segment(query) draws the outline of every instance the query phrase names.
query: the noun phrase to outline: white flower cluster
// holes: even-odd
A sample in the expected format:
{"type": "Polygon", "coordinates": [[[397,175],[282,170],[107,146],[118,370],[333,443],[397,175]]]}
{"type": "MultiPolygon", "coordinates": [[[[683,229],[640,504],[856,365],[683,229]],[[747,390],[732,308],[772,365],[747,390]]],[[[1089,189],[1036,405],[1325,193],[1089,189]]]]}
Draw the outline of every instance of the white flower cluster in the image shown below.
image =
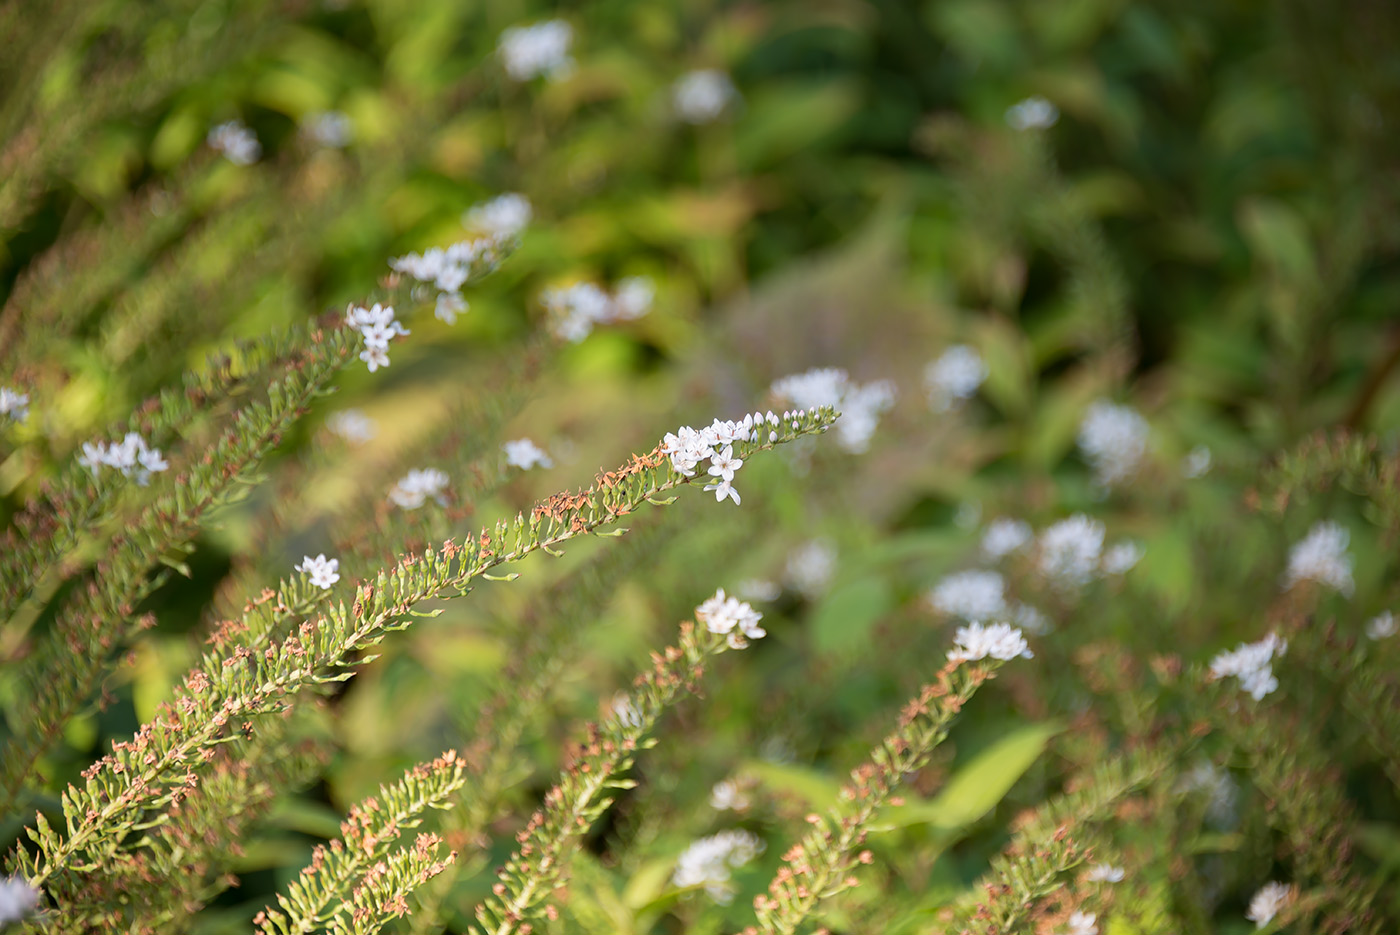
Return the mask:
{"type": "Polygon", "coordinates": [[[258,139],[248,127],[238,120],[231,120],[213,127],[208,133],[207,142],[210,147],[220,152],[231,162],[237,165],[244,166],[254,163],[260,158],[262,150],[258,139]]]}
{"type": "Polygon", "coordinates": [[[96,474],[104,467],[114,468],[125,476],[132,476],[140,486],[149,485],[150,474],[164,472],[169,466],[160,449],[149,447],[144,438],[136,432],[128,432],[121,442],[82,443],[82,454],[77,458],[77,462],[96,474]]]}
{"type": "Polygon", "coordinates": [[[955,345],[950,347],[937,359],[927,365],[924,371],[924,384],[930,405],[935,412],[945,412],[956,408],[964,401],[974,396],[989,374],[988,367],[976,350],[967,345],[955,345]]]}
{"type": "Polygon", "coordinates": [[[1274,881],[1266,884],[1257,891],[1251,899],[1246,916],[1248,920],[1254,922],[1257,928],[1262,928],[1272,921],[1275,916],[1293,900],[1293,887],[1280,882],[1274,881]]]}
{"type": "Polygon", "coordinates": [[[1090,868],[1085,875],[1085,880],[1091,882],[1117,883],[1122,881],[1126,875],[1124,869],[1107,863],[1100,863],[1090,868]]]}
{"type": "Polygon", "coordinates": [[[730,648],[741,649],[748,645],[747,639],[758,639],[766,636],[766,631],[758,625],[763,616],[747,603],[726,595],[721,587],[713,596],[700,604],[695,611],[697,621],[704,624],[709,632],[726,636],[730,648]]]}
{"type": "Polygon", "coordinates": [[[20,921],[33,912],[39,901],[39,891],[33,887],[22,877],[17,875],[10,877],[0,877],[0,927],[20,921]]]}
{"type": "Polygon", "coordinates": [[[1045,576],[1057,584],[1068,587],[1079,587],[1093,579],[1099,568],[1105,532],[1103,525],[1083,514],[1077,514],[1049,526],[1039,536],[1038,568],[1045,576]]]}
{"type": "Polygon", "coordinates": [[[474,266],[480,263],[493,261],[499,242],[496,238],[474,238],[455,243],[445,248],[433,247],[420,254],[414,253],[391,259],[389,264],[391,268],[424,283],[430,283],[442,293],[457,293],[470,277],[474,266]]]}
{"type": "Polygon", "coordinates": [[[396,320],[393,307],[376,303],[370,309],[352,304],[347,307],[346,324],[362,333],[366,347],[358,356],[367,363],[368,369],[372,374],[380,367],[390,366],[388,354],[389,342],[396,336],[411,333],[396,320]]]}
{"type": "Polygon", "coordinates": [[[1270,632],[1264,639],[1254,643],[1243,643],[1234,650],[1220,653],[1211,661],[1209,671],[1211,678],[1216,680],[1229,676],[1237,677],[1241,688],[1257,701],[1274,691],[1279,684],[1272,671],[1271,663],[1274,658],[1283,656],[1287,648],[1287,641],[1270,632]]]}
{"type": "Polygon", "coordinates": [[[307,139],[320,146],[339,149],[348,146],[353,136],[353,124],[348,116],[341,111],[316,111],[303,118],[301,126],[302,132],[307,139]]]}
{"type": "Polygon", "coordinates": [[[1136,543],[1128,541],[1115,544],[1104,552],[1101,563],[1102,572],[1109,575],[1122,575],[1132,568],[1140,561],[1144,554],[1142,547],[1136,543]]]}
{"type": "Polygon", "coordinates": [[[688,73],[676,81],[672,90],[672,101],[675,112],[680,119],[688,123],[697,125],[712,122],[721,116],[737,97],[737,92],[730,77],[722,71],[714,69],[700,69],[688,73]]]}
{"type": "Polygon", "coordinates": [[[294,566],[296,571],[308,574],[310,583],[323,589],[328,589],[341,578],[338,572],[339,559],[329,559],[322,553],[315,557],[305,556],[303,562],[294,566]]]}
{"type": "Polygon", "coordinates": [[[1390,611],[1384,611],[1366,623],[1365,632],[1368,638],[1374,641],[1378,641],[1393,636],[1400,627],[1397,623],[1397,617],[1390,611]]]}
{"type": "Polygon", "coordinates": [[[524,438],[505,442],[502,447],[506,455],[506,465],[518,467],[524,470],[529,470],[537,465],[546,468],[552,467],[553,463],[548,454],[528,438],[524,438]]]}
{"type": "Polygon", "coordinates": [[[4,387],[0,387],[0,416],[7,416],[18,422],[26,421],[28,414],[29,395],[4,387]]]}
{"type": "Polygon", "coordinates": [[[719,903],[727,905],[732,901],[731,870],[747,863],[763,852],[766,844],[755,835],[742,829],[727,830],[695,841],[679,856],[672,878],[673,885],[682,888],[703,886],[710,897],[719,903]]]}
{"type": "Polygon", "coordinates": [[[811,540],[798,547],[788,557],[785,568],[786,577],[796,590],[809,600],[819,597],[827,588],[835,572],[837,555],[834,547],[829,542],[822,540],[811,540]]]}
{"type": "MultiPolygon", "coordinates": [[[[735,474],[743,465],[743,461],[733,454],[733,443],[739,441],[759,441],[763,427],[767,425],[769,441],[777,439],[775,429],[780,420],[777,414],[770,411],[766,413],[751,413],[739,421],[714,420],[711,425],[698,430],[688,426],[682,426],[674,433],[666,433],[660,446],[662,453],[668,455],[674,469],[683,476],[692,477],[700,463],[707,460],[711,463],[707,473],[717,480],[703,487],[704,491],[715,491],[717,502],[730,497],[737,505],[741,502],[739,494],[732,485],[735,474]]],[[[787,420],[793,414],[784,412],[782,419],[787,420]]]]}
{"type": "Polygon", "coordinates": [[[1080,911],[1075,911],[1069,917],[1066,924],[1065,935],[1098,935],[1099,929],[1096,923],[1097,914],[1080,911]]]}
{"type": "Polygon", "coordinates": [[[1197,445],[1183,459],[1181,469],[1183,476],[1189,479],[1199,478],[1209,471],[1213,462],[1213,457],[1210,447],[1203,445],[1197,445]]]}
{"type": "Polygon", "coordinates": [[[1354,587],[1351,558],[1348,552],[1349,532],[1338,523],[1323,521],[1314,525],[1305,538],[1294,545],[1290,553],[1284,588],[1290,588],[1305,580],[1312,580],[1328,586],[1347,596],[1351,595],[1354,587]]]}
{"type": "Polygon", "coordinates": [[[1133,408],[1100,400],[1091,405],[1081,423],[1078,434],[1078,445],[1094,470],[1096,483],[1104,487],[1111,487],[1128,479],[1136,472],[1147,450],[1149,427],[1145,419],[1133,408]]]}
{"type": "Polygon", "coordinates": [[[639,276],[622,279],[612,295],[594,283],[584,282],[565,287],[547,290],[542,296],[542,301],[551,316],[551,329],[555,336],[573,343],[578,343],[588,336],[595,326],[633,320],[643,317],[650,311],[655,294],[655,286],[649,278],[639,276]]]}
{"type": "Polygon", "coordinates": [[[553,78],[562,77],[572,69],[574,63],[569,53],[573,37],[572,27],[563,20],[556,19],[525,26],[506,29],[499,38],[498,53],[509,76],[516,81],[526,81],[541,75],[553,78]]]}
{"type": "Polygon", "coordinates": [[[351,408],[335,412],[327,418],[326,425],[330,432],[348,442],[358,445],[366,443],[377,436],[377,424],[360,410],[351,408]]]}
{"type": "Polygon", "coordinates": [[[989,657],[1004,661],[1019,657],[1034,658],[1020,629],[998,622],[987,627],[976,621],[967,626],[957,628],[954,648],[948,652],[947,657],[952,662],[972,661],[989,657]]]}
{"type": "Polygon", "coordinates": [[[527,197],[518,193],[504,193],[488,201],[474,206],[466,211],[461,218],[464,226],[495,238],[512,238],[520,234],[529,224],[533,216],[532,204],[527,197]]]}
{"type": "Polygon", "coordinates": [[[389,499],[399,507],[411,510],[421,508],[430,497],[441,505],[447,503],[443,494],[449,481],[448,475],[439,468],[411,469],[406,476],[396,483],[389,493],[389,499]]]}
{"type": "Polygon", "coordinates": [[[1045,98],[1038,96],[1031,96],[1009,107],[1005,113],[1005,119],[1010,128],[1020,131],[1035,129],[1046,129],[1056,124],[1059,118],[1058,108],[1045,98]]]}
{"type": "Polygon", "coordinates": [[[999,517],[988,524],[981,541],[981,551],[986,558],[992,561],[997,561],[1028,546],[1033,538],[1032,527],[1026,521],[1003,517],[999,517]]]}
{"type": "Polygon", "coordinates": [[[727,779],[713,785],[710,800],[710,806],[717,811],[723,811],[727,810],[742,811],[746,810],[750,807],[751,801],[746,791],[734,780],[727,779]]]}
{"type": "Polygon", "coordinates": [[[1040,611],[1028,605],[1006,600],[1004,578],[999,572],[988,570],[966,570],[948,575],[928,594],[928,602],[939,612],[971,622],[1004,621],[1013,623],[1022,629],[1037,634],[1048,632],[1051,623],[1040,611]]]}
{"type": "Polygon", "coordinates": [[[840,411],[841,415],[836,425],[838,441],[845,450],[854,453],[861,453],[867,450],[882,413],[893,407],[896,396],[893,381],[879,380],[861,386],[851,380],[846,372],[838,368],[818,368],[779,379],[772,384],[771,391],[776,397],[792,402],[801,410],[830,405],[840,411]]]}

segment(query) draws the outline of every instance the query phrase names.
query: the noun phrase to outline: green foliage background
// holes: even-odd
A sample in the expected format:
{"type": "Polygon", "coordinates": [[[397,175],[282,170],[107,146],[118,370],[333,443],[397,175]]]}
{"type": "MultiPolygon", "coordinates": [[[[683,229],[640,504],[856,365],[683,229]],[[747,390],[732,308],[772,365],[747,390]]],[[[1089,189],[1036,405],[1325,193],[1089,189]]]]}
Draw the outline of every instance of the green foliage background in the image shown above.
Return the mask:
{"type": "MultiPolygon", "coordinates": [[[[1400,11],[1385,3],[898,0],[740,3],[608,0],[553,9],[518,2],[73,2],[0,9],[0,139],[0,385],[25,387],[35,414],[0,445],[0,507],[12,514],[89,441],[232,340],[268,334],[367,295],[395,255],[460,239],[462,210],[503,191],[525,192],[536,214],[518,252],[467,294],[472,311],[451,327],[419,308],[388,372],[352,368],[268,460],[265,481],[208,518],[192,551],[165,557],[180,570],[142,602],[157,618],[108,687],[110,703],[74,721],[43,765],[49,794],[146,719],[194,661],[206,628],[329,542],[338,514],[370,514],[413,457],[503,398],[498,440],[528,435],[566,454],[552,470],[517,475],[464,508],[458,526],[504,517],[653,445],[664,431],[766,406],[771,380],[818,365],[896,381],[900,396],[866,455],[845,454],[828,436],[790,459],[744,469],[742,508],[694,494],[637,526],[642,542],[584,542],[557,563],[542,556],[398,638],[336,698],[318,731],[334,752],[319,781],[276,804],[231,865],[242,881],[198,920],[198,931],[235,931],[299,870],[349,806],[408,765],[470,740],[476,708],[497,689],[524,620],[568,641],[567,661],[518,753],[515,804],[469,867],[499,865],[574,737],[701,598],[750,578],[782,579],[787,555],[809,540],[830,541],[839,559],[829,589],[809,596],[790,586],[763,608],[770,638],[712,671],[703,701],[682,708],[577,862],[570,923],[592,932],[715,932],[740,928],[787,845],[942,662],[952,630],[921,598],[943,575],[974,563],[981,517],[1020,516],[1039,528],[1081,510],[1145,549],[1139,567],[1070,601],[1034,591],[1057,628],[976,699],[880,836],[870,882],[837,899],[827,923],[842,931],[927,931],[1006,842],[1010,821],[1120,750],[1141,748],[1200,719],[1200,687],[1180,671],[1291,619],[1396,669],[1395,645],[1354,648],[1365,620],[1396,604],[1395,437],[1400,425],[1400,223],[1397,218],[1400,11]],[[707,805],[711,785],[734,774],[752,778],[757,804],[738,821],[769,838],[764,858],[736,873],[740,894],[728,908],[669,890],[670,868],[689,840],[733,824],[707,805]],[[639,321],[545,353],[541,291],[583,277],[608,283],[638,273],[658,283],[653,312],[639,321]],[[1102,397],[1133,404],[1152,422],[1150,458],[1133,483],[1103,498],[1073,445],[1086,406],[1102,397]],[[1321,517],[1346,525],[1357,566],[1355,595],[1279,595],[1288,546],[1321,517]],[[574,26],[576,70],[564,80],[511,83],[493,54],[502,29],[558,14],[574,26]],[[991,370],[980,396],[959,413],[933,413],[921,390],[922,368],[955,342],[977,347],[991,370]],[[724,120],[692,128],[670,114],[671,83],[699,66],[728,70],[743,99],[724,120]],[[237,116],[259,135],[263,160],[234,167],[203,144],[209,126],[237,116]],[[300,119],[333,107],[351,117],[355,139],[345,151],[312,147],[297,133],[300,119]],[[321,429],[326,414],[360,406],[381,430],[371,445],[348,450],[321,429]],[[1053,101],[1061,119],[1044,132],[1010,130],[1004,111],[1032,93],[1053,101]],[[1183,479],[1180,459],[1200,444],[1214,452],[1210,474],[1183,479]],[[1341,429],[1376,441],[1364,450],[1308,440],[1341,429]],[[570,574],[607,560],[592,596],[570,574]],[[545,361],[527,381],[514,362],[528,353],[545,361]]],[[[1104,847],[1130,869],[1109,932],[1242,931],[1249,894],[1296,869],[1242,758],[1207,731],[1193,755],[1230,767],[1243,787],[1238,827],[1189,834],[1162,815],[1127,824],[1104,847]]],[[[1300,721],[1348,797],[1358,864],[1384,888],[1378,910],[1398,918],[1400,801],[1381,752],[1362,742],[1344,707],[1347,675],[1302,647],[1280,664],[1282,718],[1300,721]]],[[[440,516],[364,546],[366,562],[448,534],[453,522],[440,516]]],[[[0,705],[14,713],[25,631],[0,631],[0,705]]],[[[458,929],[489,887],[489,871],[458,884],[458,929]]],[[[0,841],[18,840],[21,817],[4,816],[0,841]]]]}

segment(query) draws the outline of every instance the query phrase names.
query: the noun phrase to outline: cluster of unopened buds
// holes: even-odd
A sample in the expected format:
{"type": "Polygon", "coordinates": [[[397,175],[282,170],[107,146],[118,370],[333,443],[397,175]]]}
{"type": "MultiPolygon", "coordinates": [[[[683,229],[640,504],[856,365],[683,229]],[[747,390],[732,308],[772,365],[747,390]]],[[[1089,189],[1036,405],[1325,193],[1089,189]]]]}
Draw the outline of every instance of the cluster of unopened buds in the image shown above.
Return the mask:
{"type": "Polygon", "coordinates": [[[766,413],[755,412],[738,421],[714,420],[711,425],[698,430],[684,425],[674,433],[666,433],[660,451],[670,457],[673,468],[683,476],[692,477],[702,462],[709,461],[708,474],[717,479],[704,487],[704,491],[714,491],[718,502],[730,497],[738,505],[742,500],[732,485],[735,473],[742,467],[743,461],[734,454],[733,443],[743,441],[758,442],[766,425],[769,443],[777,440],[776,426],[800,414],[784,412],[781,418],[771,410],[766,413]]]}
{"type": "Polygon", "coordinates": [[[82,444],[82,452],[77,461],[95,474],[103,467],[114,468],[125,476],[134,476],[139,485],[144,486],[149,483],[150,474],[166,471],[169,466],[160,449],[150,447],[142,436],[135,432],[128,432],[121,442],[86,442],[82,444]]]}
{"type": "Polygon", "coordinates": [[[389,342],[396,336],[411,333],[396,320],[393,307],[376,304],[369,308],[353,305],[347,307],[346,322],[362,334],[366,346],[359,356],[368,366],[369,372],[374,372],[380,367],[390,366],[388,354],[389,342]]]}
{"type": "Polygon", "coordinates": [[[696,608],[696,619],[706,627],[709,632],[726,636],[730,648],[741,649],[748,645],[748,639],[758,639],[766,636],[766,631],[758,625],[763,616],[747,603],[726,595],[722,588],[696,608]]]}

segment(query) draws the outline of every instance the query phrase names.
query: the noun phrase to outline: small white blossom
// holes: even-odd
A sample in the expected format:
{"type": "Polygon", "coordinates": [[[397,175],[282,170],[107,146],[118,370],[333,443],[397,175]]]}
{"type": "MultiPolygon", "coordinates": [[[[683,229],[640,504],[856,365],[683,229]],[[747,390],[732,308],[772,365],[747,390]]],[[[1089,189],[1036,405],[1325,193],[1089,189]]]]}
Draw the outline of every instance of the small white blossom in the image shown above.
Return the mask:
{"type": "Polygon", "coordinates": [[[1293,887],[1274,880],[1266,884],[1257,891],[1251,899],[1246,916],[1248,920],[1254,922],[1257,928],[1263,928],[1284,908],[1293,900],[1293,887]]]}
{"type": "Polygon", "coordinates": [[[386,348],[367,346],[358,356],[360,360],[366,363],[369,372],[374,373],[381,367],[387,367],[391,365],[386,348]]]}
{"type": "Polygon", "coordinates": [[[435,317],[449,325],[455,325],[458,315],[465,313],[469,307],[465,299],[458,292],[441,292],[437,297],[434,310],[435,317]]]}
{"type": "Polygon", "coordinates": [[[630,276],[618,281],[612,300],[612,310],[615,321],[630,321],[643,317],[649,312],[655,297],[655,284],[648,276],[630,276]]]}
{"type": "Polygon", "coordinates": [[[1276,689],[1279,684],[1272,672],[1271,662],[1273,658],[1284,656],[1288,642],[1271,633],[1263,639],[1255,643],[1240,644],[1235,650],[1219,653],[1210,664],[1210,677],[1217,680],[1231,675],[1238,679],[1241,688],[1258,701],[1276,689]]]}
{"type": "Polygon", "coordinates": [[[140,433],[128,432],[121,442],[86,442],[81,445],[82,454],[77,458],[78,463],[97,475],[105,467],[115,468],[124,476],[133,477],[139,486],[149,485],[150,474],[166,471],[169,466],[160,449],[150,447],[140,433]]]}
{"type": "Polygon", "coordinates": [[[394,337],[411,333],[396,320],[393,307],[376,304],[369,308],[352,304],[347,307],[346,324],[360,332],[366,345],[358,357],[367,364],[368,370],[372,373],[381,367],[389,367],[388,346],[394,337]]]}
{"type": "Polygon", "coordinates": [[[1121,882],[1124,878],[1125,872],[1122,868],[1113,866],[1107,863],[1100,863],[1090,868],[1085,875],[1085,880],[1091,882],[1101,882],[1114,883],[1121,882]]]}
{"type": "Polygon", "coordinates": [[[739,583],[737,590],[740,596],[747,600],[769,602],[776,600],[781,594],[781,588],[779,584],[770,580],[753,578],[744,580],[739,583]]]}
{"type": "Polygon", "coordinates": [[[696,840],[678,858],[672,879],[674,885],[681,888],[703,886],[709,896],[717,902],[726,905],[732,901],[731,870],[747,863],[763,852],[765,846],[761,839],[748,831],[736,829],[696,840]]]}
{"type": "Polygon", "coordinates": [[[830,543],[819,540],[812,540],[799,547],[789,555],[786,565],[786,577],[800,593],[809,600],[821,595],[827,588],[836,568],[836,551],[830,543]]]}
{"type": "Polygon", "coordinates": [[[498,261],[501,254],[502,238],[492,236],[474,238],[457,242],[447,247],[432,247],[421,253],[411,253],[391,259],[389,264],[392,269],[423,283],[430,283],[442,293],[456,293],[471,278],[473,271],[481,267],[488,267],[498,261]]]}
{"type": "Polygon", "coordinates": [[[231,162],[237,165],[244,166],[254,163],[260,158],[262,151],[261,146],[257,138],[249,128],[238,120],[232,120],[218,125],[211,129],[207,137],[207,142],[210,147],[220,152],[231,162]]]}
{"type": "Polygon", "coordinates": [[[964,401],[974,396],[989,374],[987,366],[975,349],[966,345],[955,345],[948,348],[939,358],[928,364],[924,371],[924,384],[930,405],[935,412],[943,412],[956,408],[964,401]]]}
{"type": "Polygon", "coordinates": [[[1000,660],[1008,660],[1019,657],[1034,658],[1020,630],[1004,623],[998,623],[988,626],[975,622],[956,630],[954,648],[948,652],[947,657],[952,662],[972,661],[989,657],[1000,660]]]}
{"type": "Polygon", "coordinates": [[[709,632],[728,636],[730,645],[734,648],[742,648],[747,645],[746,639],[757,639],[766,636],[766,632],[758,625],[763,616],[748,604],[733,597],[727,597],[722,587],[711,597],[698,606],[695,611],[697,621],[704,624],[709,632]]]}
{"type": "Polygon", "coordinates": [[[417,509],[424,505],[428,498],[434,498],[440,505],[446,502],[443,493],[449,481],[448,474],[436,468],[413,469],[392,488],[388,498],[398,506],[405,509],[417,509]]]}
{"type": "Polygon", "coordinates": [[[716,502],[722,502],[726,499],[732,499],[736,505],[741,505],[741,498],[737,490],[734,489],[730,481],[722,481],[718,483],[705,485],[702,489],[706,492],[715,491],[716,502]]]}
{"type": "Polygon", "coordinates": [[[1144,555],[1143,549],[1136,543],[1130,541],[1115,544],[1105,551],[1102,558],[1102,569],[1105,574],[1112,575],[1120,575],[1125,573],[1136,565],[1144,555]]]}
{"type": "Polygon", "coordinates": [[[32,913],[38,904],[40,893],[21,876],[16,875],[11,877],[0,877],[0,927],[20,921],[32,913]]]}
{"type": "Polygon", "coordinates": [[[344,148],[349,145],[353,136],[353,124],[348,116],[341,111],[320,111],[309,114],[302,120],[302,131],[307,138],[318,145],[329,148],[344,148]]]}
{"type": "Polygon", "coordinates": [[[1006,123],[1013,129],[1020,131],[1036,129],[1046,129],[1056,124],[1059,118],[1058,108],[1044,97],[1033,96],[1022,100],[1008,108],[1005,114],[1006,123]]]}
{"type": "Polygon", "coordinates": [[[617,693],[609,705],[610,712],[622,726],[638,728],[643,726],[643,719],[641,713],[632,702],[629,696],[625,693],[617,693]]]}
{"type": "Polygon", "coordinates": [[[1231,828],[1237,825],[1239,820],[1238,805],[1238,788],[1228,772],[1207,761],[1201,761],[1185,774],[1179,782],[1178,788],[1185,792],[1200,790],[1207,794],[1206,819],[1211,825],[1218,828],[1231,828]]]}
{"type": "Polygon", "coordinates": [[[988,524],[981,541],[982,554],[992,561],[997,561],[1012,553],[1025,548],[1032,540],[1033,534],[1030,524],[1020,520],[1002,517],[994,520],[988,524]]]}
{"type": "Polygon", "coordinates": [[[555,19],[522,27],[513,27],[503,31],[498,44],[498,53],[509,76],[516,81],[526,81],[542,75],[552,78],[562,77],[572,69],[574,63],[569,53],[573,37],[572,27],[562,20],[555,19]]]}
{"type": "Polygon", "coordinates": [[[595,326],[635,320],[646,315],[650,309],[655,293],[653,282],[645,277],[630,277],[620,282],[615,293],[611,295],[596,284],[585,282],[565,287],[547,290],[542,296],[542,301],[551,316],[551,330],[558,337],[576,344],[588,336],[595,326]]]}
{"type": "Polygon", "coordinates": [[[1100,400],[1091,405],[1081,423],[1078,435],[1078,445],[1094,470],[1096,482],[1104,487],[1112,487],[1130,478],[1137,470],[1147,450],[1149,427],[1145,419],[1134,409],[1100,400]]]}
{"type": "Polygon", "coordinates": [[[1065,935],[1098,935],[1099,929],[1096,923],[1096,914],[1079,911],[1075,911],[1070,916],[1066,924],[1065,935]]]}
{"type": "Polygon", "coordinates": [[[1040,570],[1047,578],[1064,587],[1079,587],[1093,579],[1099,569],[1105,530],[1101,524],[1082,514],[1076,514],[1045,529],[1039,536],[1037,562],[1040,570]]]}
{"type": "Polygon", "coordinates": [[[751,804],[749,797],[736,781],[726,779],[714,785],[710,798],[710,806],[717,811],[733,810],[738,811],[743,811],[749,808],[751,804]]]}
{"type": "Polygon", "coordinates": [[[1212,464],[1213,456],[1210,448],[1204,445],[1199,445],[1192,449],[1183,459],[1181,468],[1183,476],[1189,479],[1199,478],[1208,472],[1212,464]]]}
{"type": "Polygon", "coordinates": [[[1352,571],[1352,560],[1348,552],[1349,532],[1338,523],[1323,520],[1313,526],[1306,537],[1291,549],[1284,585],[1286,590],[1305,580],[1312,580],[1328,586],[1347,596],[1351,596],[1354,586],[1352,571]]]}
{"type": "Polygon", "coordinates": [[[1374,641],[1382,640],[1394,635],[1397,631],[1397,619],[1391,611],[1385,611],[1373,618],[1366,624],[1365,631],[1368,638],[1374,641]]]}
{"type": "Polygon", "coordinates": [[[0,387],[0,416],[8,416],[17,422],[22,422],[27,419],[28,413],[29,395],[5,387],[0,387]]]}
{"type": "Polygon", "coordinates": [[[547,469],[553,467],[552,459],[530,439],[524,438],[505,442],[502,447],[506,455],[506,461],[508,465],[518,467],[524,470],[529,470],[537,465],[547,469]]]}
{"type": "Polygon", "coordinates": [[[322,553],[315,557],[305,556],[303,562],[295,566],[296,571],[308,574],[310,583],[323,589],[328,589],[341,578],[338,572],[339,559],[329,559],[322,553]]]}
{"type": "Polygon", "coordinates": [[[847,452],[861,453],[867,450],[878,424],[880,415],[892,407],[895,400],[895,386],[889,379],[862,385],[852,382],[846,372],[837,368],[819,368],[779,379],[772,384],[771,391],[776,397],[789,401],[801,410],[830,405],[842,413],[836,425],[837,440],[847,452]]]}
{"type": "Polygon", "coordinates": [[[678,117],[685,122],[697,125],[712,122],[722,115],[738,95],[732,81],[724,72],[714,69],[703,69],[690,72],[678,79],[672,88],[672,100],[674,109],[678,117]]]}
{"type": "Polygon", "coordinates": [[[376,424],[360,410],[351,408],[333,413],[327,420],[326,424],[329,431],[348,442],[358,445],[366,443],[374,439],[377,434],[376,424]]]}
{"type": "Polygon", "coordinates": [[[1050,619],[1035,607],[1022,603],[1016,603],[1011,609],[1010,620],[1024,631],[1037,635],[1043,635],[1049,632],[1053,628],[1050,619]]]}
{"type": "Polygon", "coordinates": [[[725,482],[732,482],[736,471],[743,466],[743,461],[733,455],[732,445],[726,445],[722,451],[714,454],[711,459],[711,466],[708,471],[709,475],[718,477],[725,482]]]}
{"type": "Polygon", "coordinates": [[[667,455],[676,471],[686,477],[693,477],[702,462],[709,461],[708,475],[720,479],[715,483],[707,484],[703,490],[715,492],[717,501],[728,498],[740,504],[740,496],[732,485],[734,474],[743,465],[743,461],[735,456],[732,446],[735,441],[758,441],[760,426],[771,417],[776,421],[776,416],[770,412],[766,414],[752,413],[737,421],[714,420],[711,425],[698,430],[688,426],[681,426],[676,432],[665,435],[660,446],[661,452],[667,455]]]}
{"type": "Polygon", "coordinates": [[[520,234],[529,224],[533,216],[532,204],[527,197],[518,193],[504,193],[486,202],[474,206],[463,214],[463,223],[467,227],[495,237],[510,238],[520,234]]]}
{"type": "Polygon", "coordinates": [[[928,598],[933,607],[942,613],[972,621],[1002,619],[1007,615],[1008,607],[1004,592],[1005,586],[1003,576],[996,571],[978,570],[967,570],[948,575],[930,592],[928,598]]]}

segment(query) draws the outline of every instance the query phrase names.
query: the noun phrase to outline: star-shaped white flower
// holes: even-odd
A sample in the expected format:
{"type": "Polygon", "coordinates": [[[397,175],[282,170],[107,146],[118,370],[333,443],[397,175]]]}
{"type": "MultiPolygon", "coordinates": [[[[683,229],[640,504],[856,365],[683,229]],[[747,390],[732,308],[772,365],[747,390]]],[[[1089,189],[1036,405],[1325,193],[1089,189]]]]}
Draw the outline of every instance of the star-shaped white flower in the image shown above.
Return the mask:
{"type": "Polygon", "coordinates": [[[367,364],[369,372],[373,373],[380,367],[388,367],[390,363],[386,348],[369,346],[359,354],[359,358],[367,364]]]}
{"type": "Polygon", "coordinates": [[[303,562],[295,566],[295,570],[308,574],[310,583],[323,589],[328,589],[341,578],[338,572],[338,559],[329,559],[322,553],[315,557],[305,556],[303,562]]]}
{"type": "Polygon", "coordinates": [[[738,506],[741,502],[740,495],[732,486],[730,480],[724,480],[717,484],[706,485],[703,489],[705,492],[711,491],[715,492],[717,502],[721,502],[727,498],[732,499],[738,506]]]}
{"type": "Polygon", "coordinates": [[[712,476],[720,477],[724,482],[732,482],[735,472],[743,466],[743,461],[733,456],[732,445],[726,445],[723,450],[713,455],[711,459],[711,466],[707,472],[712,476]]]}

